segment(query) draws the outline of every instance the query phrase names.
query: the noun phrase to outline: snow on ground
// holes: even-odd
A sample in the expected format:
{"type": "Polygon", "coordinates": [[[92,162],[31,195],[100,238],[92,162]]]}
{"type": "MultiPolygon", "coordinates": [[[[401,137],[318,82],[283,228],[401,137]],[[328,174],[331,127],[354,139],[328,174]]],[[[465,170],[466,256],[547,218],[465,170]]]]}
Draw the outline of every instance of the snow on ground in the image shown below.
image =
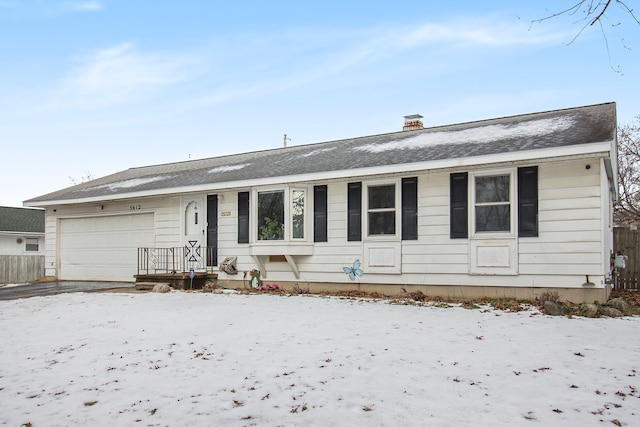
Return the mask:
{"type": "Polygon", "coordinates": [[[131,294],[77,293],[0,302],[0,424],[41,426],[96,425],[206,426],[291,425],[409,426],[414,425],[468,426],[560,425],[564,426],[637,425],[640,415],[640,317],[587,319],[545,316],[533,310],[510,314],[488,309],[443,308],[432,306],[396,305],[381,301],[305,296],[247,295],[173,292],[168,294],[131,294]]]}

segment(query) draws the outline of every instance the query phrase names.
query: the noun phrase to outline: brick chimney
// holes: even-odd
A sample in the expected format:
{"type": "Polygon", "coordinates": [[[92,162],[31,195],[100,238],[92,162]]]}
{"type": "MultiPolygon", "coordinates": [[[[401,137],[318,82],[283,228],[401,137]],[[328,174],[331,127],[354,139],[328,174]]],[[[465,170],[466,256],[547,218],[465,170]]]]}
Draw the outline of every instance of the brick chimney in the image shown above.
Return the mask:
{"type": "Polygon", "coordinates": [[[423,129],[423,124],[421,120],[424,117],[419,114],[412,114],[414,115],[410,115],[404,116],[405,122],[404,121],[403,131],[423,129]]]}

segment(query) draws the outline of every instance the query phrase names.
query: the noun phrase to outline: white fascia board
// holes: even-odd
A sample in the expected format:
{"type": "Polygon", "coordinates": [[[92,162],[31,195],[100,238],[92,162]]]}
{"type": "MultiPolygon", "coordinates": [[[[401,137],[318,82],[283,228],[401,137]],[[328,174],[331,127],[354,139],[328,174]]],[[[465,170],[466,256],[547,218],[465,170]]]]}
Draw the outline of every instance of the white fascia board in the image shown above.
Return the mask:
{"type": "Polygon", "coordinates": [[[125,193],[113,195],[64,200],[54,200],[41,202],[25,203],[24,206],[40,207],[111,201],[192,193],[211,192],[254,187],[305,182],[323,181],[354,178],[377,175],[391,175],[395,174],[422,171],[436,171],[448,169],[468,169],[493,164],[516,163],[535,163],[541,160],[581,158],[585,156],[610,158],[612,141],[544,149],[528,150],[479,156],[402,164],[304,174],[216,183],[125,193]]]}
{"type": "Polygon", "coordinates": [[[45,232],[32,232],[12,231],[0,231],[0,235],[11,236],[26,236],[41,237],[45,236],[45,232]]]}

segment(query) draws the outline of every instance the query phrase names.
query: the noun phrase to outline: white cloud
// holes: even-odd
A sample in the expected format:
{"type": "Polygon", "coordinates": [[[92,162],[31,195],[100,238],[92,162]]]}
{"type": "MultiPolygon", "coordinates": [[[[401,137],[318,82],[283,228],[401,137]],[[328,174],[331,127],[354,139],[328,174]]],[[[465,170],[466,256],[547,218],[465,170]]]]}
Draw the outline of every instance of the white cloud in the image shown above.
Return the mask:
{"type": "Polygon", "coordinates": [[[13,17],[40,16],[51,18],[63,14],[82,12],[98,12],[105,9],[103,1],[97,0],[87,0],[65,1],[60,2],[35,0],[0,0],[0,9],[5,9],[18,14],[13,17]]]}
{"type": "Polygon", "coordinates": [[[484,21],[480,19],[466,19],[447,24],[426,23],[414,28],[409,28],[396,37],[395,42],[398,46],[409,48],[427,44],[440,43],[452,43],[459,46],[491,46],[495,47],[502,46],[529,45],[561,40],[566,34],[554,33],[547,33],[529,30],[525,25],[506,24],[501,22],[484,21]]]}
{"type": "Polygon", "coordinates": [[[190,73],[190,66],[196,61],[192,58],[169,54],[140,52],[132,43],[124,43],[112,47],[100,50],[95,53],[80,59],[80,65],[67,76],[54,99],[42,108],[46,109],[72,107],[94,108],[120,104],[132,101],[159,90],[164,87],[176,84],[187,79],[190,73]]]}
{"type": "Polygon", "coordinates": [[[103,11],[104,7],[103,3],[99,1],[77,1],[73,2],[66,2],[62,4],[62,7],[67,10],[74,11],[84,12],[88,12],[103,11]]]}
{"type": "MultiPolygon", "coordinates": [[[[230,46],[227,52],[242,52],[245,57],[233,57],[227,62],[248,70],[256,66],[261,67],[257,77],[236,81],[226,79],[230,74],[225,75],[225,85],[204,94],[191,104],[199,107],[252,96],[278,93],[295,87],[308,86],[331,77],[351,72],[359,67],[376,66],[377,75],[383,74],[387,64],[395,59],[413,55],[415,67],[433,57],[434,51],[450,53],[455,50],[495,50],[560,42],[566,38],[566,33],[544,31],[542,28],[530,29],[526,23],[521,21],[512,22],[493,17],[479,18],[462,18],[444,23],[429,22],[403,26],[372,27],[352,30],[338,30],[318,31],[302,30],[263,37],[259,40],[237,37],[246,42],[236,48],[230,46]],[[284,56],[282,46],[287,46],[284,56]],[[251,63],[244,63],[250,57],[251,63]]],[[[433,69],[438,65],[430,64],[428,69],[433,69]]]]}
{"type": "MultiPolygon", "coordinates": [[[[262,36],[258,39],[250,35],[238,35],[231,41],[227,39],[216,45],[200,46],[198,59],[181,54],[141,52],[133,43],[124,43],[103,49],[80,59],[78,67],[67,74],[60,88],[41,109],[48,110],[75,107],[91,109],[120,105],[144,99],[191,78],[194,74],[194,64],[205,67],[209,76],[199,82],[199,91],[191,89],[173,97],[167,106],[173,111],[198,109],[239,99],[276,94],[298,87],[311,86],[332,77],[347,74],[364,66],[377,66],[378,75],[384,74],[385,64],[400,56],[414,55],[418,62],[429,56],[425,49],[449,50],[463,48],[496,48],[537,43],[559,39],[558,34],[540,35],[528,30],[526,25],[506,25],[497,19],[462,19],[445,23],[426,23],[401,27],[382,27],[336,31],[318,31],[302,30],[262,36]]],[[[70,4],[88,9],[104,7],[100,1],[78,1],[70,4]]]]}

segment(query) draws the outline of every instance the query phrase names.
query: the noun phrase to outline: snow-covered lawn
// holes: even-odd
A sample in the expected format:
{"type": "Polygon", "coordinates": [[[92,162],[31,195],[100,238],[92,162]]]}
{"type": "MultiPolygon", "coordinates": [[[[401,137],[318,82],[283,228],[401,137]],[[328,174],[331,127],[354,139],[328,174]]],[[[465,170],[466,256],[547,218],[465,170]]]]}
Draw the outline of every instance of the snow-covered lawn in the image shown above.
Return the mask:
{"type": "Polygon", "coordinates": [[[174,292],[167,294],[69,294],[0,302],[0,424],[15,426],[29,423],[33,426],[73,425],[234,426],[250,425],[387,426],[487,426],[542,425],[546,426],[637,425],[640,419],[640,317],[586,319],[544,316],[533,309],[515,314],[488,309],[443,308],[432,306],[395,305],[390,302],[311,296],[241,295],[174,292]]]}

